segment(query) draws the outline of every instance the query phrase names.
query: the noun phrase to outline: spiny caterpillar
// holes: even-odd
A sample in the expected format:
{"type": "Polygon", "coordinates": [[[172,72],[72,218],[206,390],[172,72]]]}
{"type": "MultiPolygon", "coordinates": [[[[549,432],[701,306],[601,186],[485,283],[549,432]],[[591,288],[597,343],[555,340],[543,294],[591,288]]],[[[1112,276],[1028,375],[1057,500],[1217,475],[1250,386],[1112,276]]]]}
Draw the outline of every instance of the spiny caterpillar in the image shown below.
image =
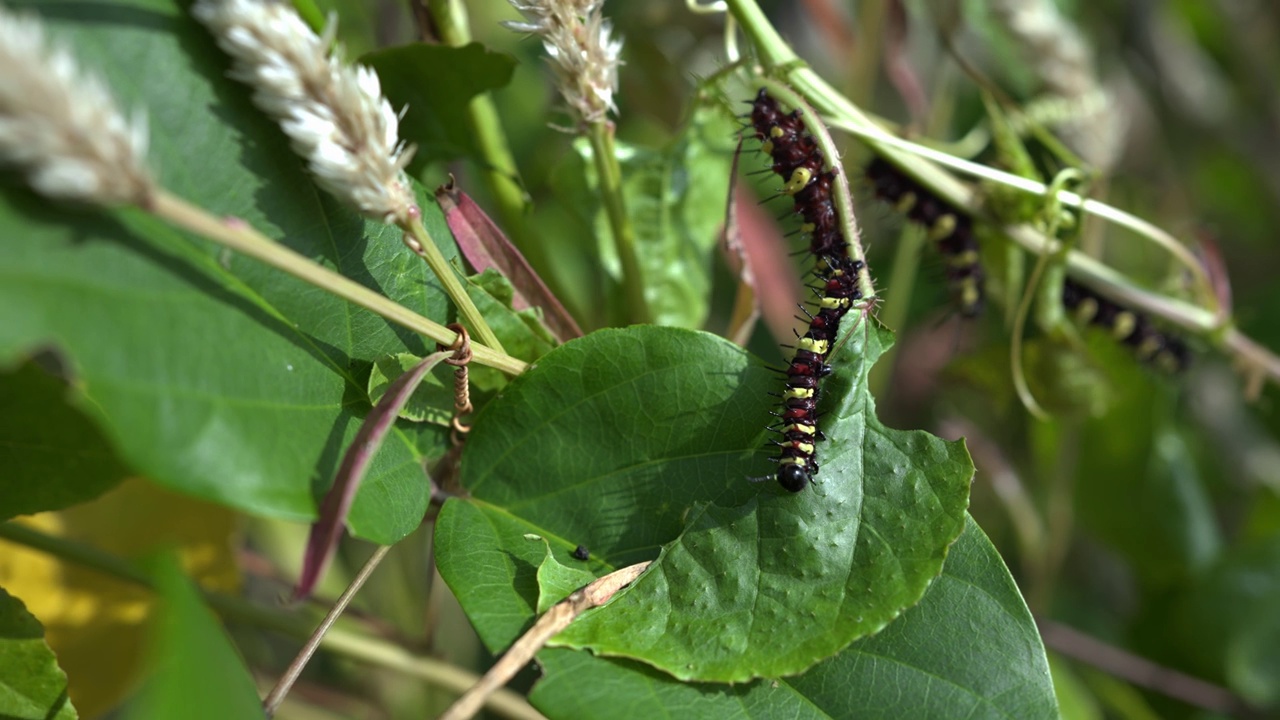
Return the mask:
{"type": "Polygon", "coordinates": [[[1080,322],[1095,325],[1108,330],[1113,337],[1132,348],[1138,359],[1171,373],[1184,370],[1190,363],[1190,350],[1182,340],[1157,330],[1145,315],[1125,308],[1118,304],[1103,297],[1080,283],[1067,279],[1064,283],[1062,293],[1062,304],[1074,314],[1080,322]]]}
{"type": "Polygon", "coordinates": [[[784,179],[783,193],[793,196],[795,210],[802,218],[801,230],[810,235],[810,253],[818,258],[848,255],[848,246],[832,196],[836,171],[826,169],[825,158],[813,137],[806,131],[802,114],[798,111],[784,114],[776,100],[761,89],[752,105],[751,122],[757,138],[762,141],[762,150],[772,157],[772,170],[784,179]]]}
{"type": "Polygon", "coordinates": [[[969,217],[958,211],[914,182],[888,161],[877,156],[865,170],[877,196],[890,203],[898,210],[925,227],[929,238],[934,241],[946,261],[946,279],[953,302],[963,317],[975,317],[981,313],[985,304],[984,274],[980,258],[979,246],[969,217]]]}
{"type": "Polygon", "coordinates": [[[779,463],[776,479],[782,487],[791,492],[803,490],[819,469],[815,455],[815,442],[825,439],[818,427],[817,408],[820,396],[819,382],[833,371],[826,361],[834,349],[841,320],[862,296],[858,288],[858,276],[865,265],[862,261],[846,257],[829,258],[830,266],[817,273],[825,281],[818,304],[818,311],[810,315],[809,327],[797,342],[792,360],[785,371],[786,383],[782,398],[781,412],[775,414],[780,420],[769,428],[783,437],[773,442],[782,449],[775,461],[779,463]]]}
{"type": "Polygon", "coordinates": [[[753,101],[750,120],[763,149],[772,159],[772,171],[783,177],[783,193],[793,196],[795,211],[802,217],[802,231],[810,235],[809,251],[818,260],[814,272],[822,282],[816,313],[809,313],[809,327],[798,340],[791,361],[785,370],[786,382],[778,421],[768,429],[783,436],[773,443],[780,448],[776,481],[789,492],[801,492],[818,472],[816,442],[825,438],[818,427],[818,408],[821,380],[833,371],[827,360],[834,348],[842,318],[862,299],[858,278],[866,264],[849,256],[849,248],[832,195],[837,169],[828,169],[822,152],[813,136],[806,129],[801,111],[784,112],[775,99],[762,89],[753,101]]]}

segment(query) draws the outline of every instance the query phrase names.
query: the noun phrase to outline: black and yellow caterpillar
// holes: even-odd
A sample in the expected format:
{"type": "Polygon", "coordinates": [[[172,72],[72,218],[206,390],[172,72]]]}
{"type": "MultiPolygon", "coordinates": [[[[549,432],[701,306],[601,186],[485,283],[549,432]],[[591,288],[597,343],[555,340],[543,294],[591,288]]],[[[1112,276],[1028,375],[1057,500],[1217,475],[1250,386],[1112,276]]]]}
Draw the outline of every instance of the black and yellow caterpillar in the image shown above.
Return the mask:
{"type": "Polygon", "coordinates": [[[889,161],[876,157],[865,170],[877,196],[925,227],[930,238],[946,261],[946,279],[952,302],[963,317],[975,317],[983,311],[985,304],[984,274],[978,244],[970,218],[935,196],[906,176],[889,161]]]}
{"type": "Polygon", "coordinates": [[[1128,309],[1099,295],[1089,288],[1068,278],[1064,283],[1062,293],[1062,303],[1080,322],[1104,328],[1116,339],[1131,348],[1139,360],[1171,373],[1180,372],[1189,366],[1191,355],[1189,348],[1181,339],[1158,330],[1144,314],[1128,309]]]}

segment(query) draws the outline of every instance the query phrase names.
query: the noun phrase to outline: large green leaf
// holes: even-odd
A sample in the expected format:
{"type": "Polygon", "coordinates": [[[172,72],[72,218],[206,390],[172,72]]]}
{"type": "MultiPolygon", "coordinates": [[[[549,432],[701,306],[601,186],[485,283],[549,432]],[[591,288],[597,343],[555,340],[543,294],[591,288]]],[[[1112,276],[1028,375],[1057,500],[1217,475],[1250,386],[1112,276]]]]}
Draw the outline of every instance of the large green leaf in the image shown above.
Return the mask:
{"type": "Polygon", "coordinates": [[[170,718],[189,720],[224,720],[230,718],[249,720],[264,717],[253,679],[214,615],[204,604],[194,585],[183,574],[176,559],[168,557],[155,563],[154,579],[164,602],[152,656],[153,675],[128,714],[133,720],[162,720],[170,718]]]}
{"type": "Polygon", "coordinates": [[[1026,720],[1057,718],[1056,703],[1044,651],[1033,620],[997,552],[972,520],[950,551],[942,573],[919,603],[879,634],[857,641],[839,654],[797,677],[727,686],[680,682],[641,663],[558,649],[545,650],[538,657],[546,675],[535,687],[529,699],[544,713],[556,719],[596,717],[603,706],[615,720],[631,718],[901,718],[1014,718],[1026,720]]]}
{"type": "Polygon", "coordinates": [[[22,602],[0,589],[0,716],[8,720],[75,720],[78,716],[67,695],[67,676],[58,666],[55,656],[45,641],[43,628],[37,619],[29,613],[22,602]]]}
{"type": "MultiPolygon", "coordinates": [[[[77,404],[97,422],[131,468],[167,486],[255,513],[297,519],[313,518],[316,494],[328,484],[342,451],[369,406],[362,390],[372,360],[399,352],[426,353],[423,340],[373,315],[264,265],[185,235],[138,211],[98,212],[55,206],[10,186],[0,196],[0,359],[7,363],[47,345],[63,354],[80,390],[77,404]]],[[[236,216],[304,255],[435,319],[447,319],[447,301],[422,262],[402,249],[399,231],[360,219],[317,190],[277,128],[249,104],[247,88],[224,78],[229,61],[173,0],[129,0],[94,4],[91,11],[60,12],[57,5],[40,5],[53,34],[105,77],[124,106],[146,109],[152,130],[150,161],[166,188],[219,214],[236,216]]],[[[382,542],[393,542],[419,524],[428,498],[419,449],[433,444],[416,430],[388,443],[375,462],[352,511],[351,526],[357,534],[382,542]]],[[[435,203],[423,203],[426,224],[436,239],[450,239],[435,203]]],[[[457,255],[451,244],[441,246],[447,256],[457,255]]]]}
{"type": "Polygon", "coordinates": [[[5,468],[0,494],[0,520],[24,514],[60,509],[95,498],[121,481],[128,473],[101,434],[84,415],[66,403],[67,388],[64,383],[45,372],[30,362],[11,372],[0,373],[0,448],[0,468],[5,468]]]}
{"type": "Polygon", "coordinates": [[[552,351],[493,402],[478,420],[463,457],[461,479],[473,499],[446,505],[438,527],[440,569],[489,645],[502,648],[528,622],[538,594],[533,570],[543,561],[521,536],[534,531],[566,555],[580,542],[591,547],[594,570],[602,572],[664,552],[648,573],[610,605],[582,618],[553,642],[644,660],[680,678],[731,682],[795,674],[832,655],[860,636],[875,632],[919,599],[941,568],[946,549],[961,531],[973,468],[963,447],[921,433],[889,430],[878,423],[865,390],[866,372],[882,351],[888,333],[855,327],[827,385],[821,482],[794,496],[773,484],[750,484],[747,477],[767,473],[761,427],[768,423],[769,397],[780,384],[736,347],[709,335],[652,327],[600,332],[552,351]]]}

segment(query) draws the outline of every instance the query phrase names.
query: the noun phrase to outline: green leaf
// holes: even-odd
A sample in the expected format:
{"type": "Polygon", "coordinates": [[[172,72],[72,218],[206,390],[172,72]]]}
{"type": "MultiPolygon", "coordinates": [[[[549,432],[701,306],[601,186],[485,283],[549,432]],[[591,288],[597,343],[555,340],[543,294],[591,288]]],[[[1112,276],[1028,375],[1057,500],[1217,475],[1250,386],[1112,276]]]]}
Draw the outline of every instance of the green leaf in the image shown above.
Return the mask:
{"type": "Polygon", "coordinates": [[[437,527],[440,570],[490,647],[503,648],[530,619],[538,595],[534,570],[543,559],[515,538],[534,531],[567,556],[579,542],[592,547],[592,571],[602,573],[664,552],[648,573],[606,607],[583,616],[557,642],[641,659],[682,678],[731,682],[798,673],[886,623],[917,600],[940,570],[947,548],[962,529],[972,466],[961,443],[947,443],[922,433],[889,430],[878,423],[864,388],[866,372],[883,350],[888,335],[858,326],[826,383],[826,442],[819,451],[823,469],[814,488],[792,496],[774,484],[750,484],[746,478],[767,473],[764,427],[778,382],[737,348],[709,335],[639,325],[624,331],[602,331],[556,349],[508,387],[479,417],[463,456],[461,478],[473,501],[447,503],[437,527]]]}
{"type": "Polygon", "coordinates": [[[84,414],[67,404],[67,387],[31,362],[12,371],[0,374],[0,440],[0,468],[4,468],[4,479],[0,486],[0,521],[19,515],[60,509],[95,498],[120,482],[128,473],[101,434],[84,414]]]}
{"type": "MultiPolygon", "coordinates": [[[[0,198],[0,362],[12,362],[48,345],[64,355],[79,392],[74,404],[93,418],[131,469],[171,488],[264,516],[307,521],[366,411],[364,374],[374,359],[401,352],[425,355],[423,340],[308,284],[184,234],[138,211],[100,212],[55,206],[9,186],[0,198]]],[[[132,0],[98,6],[93,13],[59,13],[48,18],[52,34],[105,77],[123,106],[146,109],[154,132],[149,161],[166,188],[220,215],[236,216],[293,249],[429,317],[444,321],[449,305],[420,259],[403,249],[399,230],[363,220],[318,191],[278,129],[249,103],[249,89],[226,78],[229,61],[176,1],[132,0]]],[[[392,543],[419,525],[428,498],[417,434],[401,432],[379,455],[351,513],[352,532],[380,543],[392,543]]],[[[450,239],[438,207],[424,200],[424,220],[435,239],[450,239]]]]}
{"type": "MultiPolygon", "coordinates": [[[[519,311],[514,310],[512,306],[514,291],[509,281],[496,270],[490,269],[468,279],[467,286],[468,293],[502,343],[507,354],[530,363],[535,362],[555,345],[555,339],[542,324],[538,311],[531,308],[519,311]]],[[[476,389],[485,390],[498,389],[506,384],[506,377],[495,370],[473,365],[471,372],[471,382],[476,389]]]]}
{"type": "Polygon", "coordinates": [[[0,716],[8,720],[74,720],[79,717],[67,694],[67,677],[59,667],[53,652],[45,641],[43,628],[37,619],[29,613],[22,602],[0,588],[0,716]]]}
{"type": "Polygon", "coordinates": [[[546,539],[535,535],[528,535],[528,540],[542,543],[545,553],[544,559],[538,570],[538,583],[540,591],[537,608],[537,612],[541,614],[579,589],[595,580],[595,575],[588,571],[579,567],[569,567],[559,562],[546,539]]]}
{"type": "Polygon", "coordinates": [[[186,720],[213,720],[263,718],[263,713],[253,680],[213,613],[205,607],[195,587],[183,574],[174,558],[167,556],[155,563],[153,575],[164,603],[154,648],[153,665],[155,671],[129,715],[134,720],[157,720],[182,717],[186,720]]]}
{"type": "Polygon", "coordinates": [[[1058,715],[1044,651],[1033,620],[996,550],[971,520],[949,554],[942,573],[919,603],[877,635],[861,640],[799,677],[731,685],[683,683],[640,663],[559,649],[548,649],[537,656],[546,674],[530,694],[530,701],[549,717],[586,717],[603,706],[615,720],[658,717],[827,718],[1017,718],[1021,720],[1051,719],[1058,715]]]}
{"type": "MultiPolygon", "coordinates": [[[[433,372],[423,379],[399,413],[399,417],[414,422],[426,422],[448,427],[452,415],[453,389],[433,372]]],[[[419,364],[423,358],[407,353],[398,353],[387,357],[376,360],[371,370],[368,386],[368,396],[371,404],[376,404],[395,380],[419,364]]],[[[443,373],[452,373],[452,366],[444,366],[436,369],[443,373]]]]}
{"type": "Polygon", "coordinates": [[[434,161],[479,156],[472,127],[468,119],[468,104],[474,96],[505,87],[510,81],[517,62],[508,55],[490,51],[478,43],[457,47],[420,43],[377,50],[360,58],[360,62],[374,68],[378,73],[384,93],[396,109],[407,106],[407,111],[400,124],[401,138],[418,145],[411,169],[416,175],[424,165],[434,161]]]}
{"type": "MultiPolygon", "coordinates": [[[[648,302],[656,324],[692,328],[701,327],[706,320],[711,287],[711,255],[716,248],[726,213],[732,153],[725,139],[733,137],[735,131],[720,108],[704,104],[697,107],[683,134],[669,147],[658,151],[619,143],[617,151],[622,170],[624,203],[633,228],[648,302]]],[[[601,259],[615,278],[622,272],[603,208],[597,208],[595,226],[601,259]]],[[[575,145],[583,159],[582,163],[593,197],[599,198],[590,145],[584,140],[575,145]]]]}

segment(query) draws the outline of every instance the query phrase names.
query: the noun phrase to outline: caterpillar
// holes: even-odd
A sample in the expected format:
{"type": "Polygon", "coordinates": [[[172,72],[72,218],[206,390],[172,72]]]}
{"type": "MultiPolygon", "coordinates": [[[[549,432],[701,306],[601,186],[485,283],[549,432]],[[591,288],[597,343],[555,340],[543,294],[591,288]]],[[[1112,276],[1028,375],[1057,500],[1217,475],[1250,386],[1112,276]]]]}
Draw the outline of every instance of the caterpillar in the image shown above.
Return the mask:
{"type": "Polygon", "coordinates": [[[866,175],[871,182],[877,196],[893,205],[898,210],[925,227],[929,238],[935,242],[939,252],[946,260],[946,279],[953,303],[963,317],[976,317],[983,311],[985,304],[984,276],[977,239],[974,233],[971,219],[932,194],[904,175],[887,160],[877,157],[867,166],[866,175]]]}
{"type": "Polygon", "coordinates": [[[833,371],[827,360],[834,348],[841,320],[863,296],[858,286],[858,276],[865,266],[861,260],[844,257],[828,258],[829,265],[817,272],[824,281],[816,313],[811,313],[808,329],[798,340],[792,359],[785,371],[786,379],[781,411],[774,414],[779,420],[768,429],[783,436],[774,442],[781,450],[774,460],[780,465],[775,478],[783,488],[791,492],[798,492],[804,489],[818,472],[815,442],[825,439],[818,427],[817,409],[820,396],[819,382],[833,371]]]}
{"type": "Polygon", "coordinates": [[[832,197],[836,171],[825,169],[825,159],[815,140],[805,129],[803,117],[799,111],[784,113],[775,99],[762,88],[752,104],[751,120],[757,139],[762,140],[762,150],[773,159],[771,170],[784,179],[783,193],[793,197],[795,211],[802,219],[801,231],[810,235],[809,252],[819,258],[831,256],[848,256],[848,247],[832,197]]]}
{"type": "Polygon", "coordinates": [[[1113,337],[1124,344],[1130,346],[1140,361],[1149,363],[1167,372],[1175,373],[1184,370],[1190,363],[1190,350],[1182,340],[1158,330],[1145,315],[1128,309],[1099,295],[1089,288],[1068,278],[1064,283],[1062,291],[1062,300],[1064,307],[1073,312],[1080,322],[1095,325],[1108,330],[1113,337]]]}
{"type": "Polygon", "coordinates": [[[795,212],[802,218],[801,231],[809,235],[809,251],[817,260],[814,273],[821,281],[816,312],[808,313],[809,327],[798,340],[791,359],[784,372],[786,380],[777,421],[768,428],[782,437],[772,442],[780,451],[773,459],[779,465],[775,479],[786,491],[801,492],[819,472],[815,443],[825,438],[817,425],[821,381],[833,371],[827,360],[837,339],[841,321],[862,297],[858,279],[866,263],[850,257],[848,244],[832,197],[838,170],[826,168],[827,162],[815,138],[807,131],[800,111],[787,112],[762,88],[752,103],[750,119],[755,135],[772,161],[771,170],[784,180],[782,192],[793,198],[795,212]]]}

